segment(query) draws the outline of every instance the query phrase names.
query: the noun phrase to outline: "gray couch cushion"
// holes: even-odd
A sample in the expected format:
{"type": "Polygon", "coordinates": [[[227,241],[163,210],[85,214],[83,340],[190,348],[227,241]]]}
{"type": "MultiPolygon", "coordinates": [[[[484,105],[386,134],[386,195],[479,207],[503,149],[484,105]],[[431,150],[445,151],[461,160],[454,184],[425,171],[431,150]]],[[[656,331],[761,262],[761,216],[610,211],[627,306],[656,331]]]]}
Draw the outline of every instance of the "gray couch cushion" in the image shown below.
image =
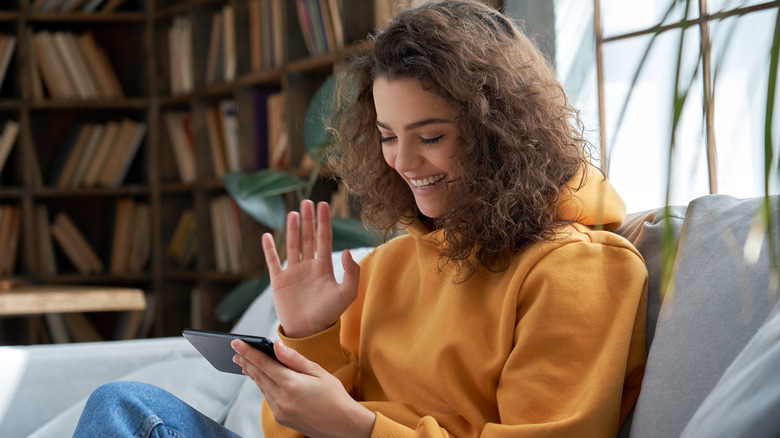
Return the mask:
{"type": "Polygon", "coordinates": [[[780,369],[780,304],[777,304],[771,316],[727,369],[720,381],[700,406],[683,432],[682,438],[695,438],[704,436],[710,438],[771,438],[780,436],[780,422],[777,417],[780,412],[780,380],[778,373],[780,369]]]}
{"type": "MultiPolygon", "coordinates": [[[[743,200],[721,195],[709,195],[689,203],[680,237],[673,279],[673,294],[665,297],[649,356],[642,390],[634,413],[630,436],[635,438],[679,436],[697,408],[714,386],[725,370],[765,320],[774,303],[774,291],[770,291],[768,248],[766,242],[756,263],[747,263],[742,250],[756,211],[763,200],[759,198],[743,200]]],[[[773,208],[777,212],[777,196],[773,208]]]]}

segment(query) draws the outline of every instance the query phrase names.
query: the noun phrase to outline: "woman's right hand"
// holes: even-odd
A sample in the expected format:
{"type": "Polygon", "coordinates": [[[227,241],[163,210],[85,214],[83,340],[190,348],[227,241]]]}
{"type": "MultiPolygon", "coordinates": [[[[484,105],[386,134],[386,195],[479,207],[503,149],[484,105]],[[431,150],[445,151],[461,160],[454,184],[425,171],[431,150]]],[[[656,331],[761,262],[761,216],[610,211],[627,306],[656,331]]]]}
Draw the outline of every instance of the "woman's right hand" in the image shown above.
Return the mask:
{"type": "Polygon", "coordinates": [[[271,286],[276,310],[285,336],[296,338],[311,336],[326,329],[335,323],[357,295],[359,267],[347,249],[342,254],[342,262],[344,269],[344,278],[341,284],[336,281],[332,263],[332,234],[329,205],[324,202],[318,203],[315,228],[314,202],[305,199],[301,204],[301,213],[290,212],[287,217],[287,267],[283,270],[275,245],[273,237],[267,233],[262,236],[262,246],[271,279],[271,286]]]}

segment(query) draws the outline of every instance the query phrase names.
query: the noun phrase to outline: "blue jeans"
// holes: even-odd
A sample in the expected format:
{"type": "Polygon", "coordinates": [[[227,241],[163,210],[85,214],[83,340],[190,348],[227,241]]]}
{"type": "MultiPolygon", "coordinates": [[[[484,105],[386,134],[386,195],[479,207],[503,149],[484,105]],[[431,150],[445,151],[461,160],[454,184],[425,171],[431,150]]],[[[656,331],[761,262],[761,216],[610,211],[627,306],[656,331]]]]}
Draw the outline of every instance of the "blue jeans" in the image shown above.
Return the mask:
{"type": "Polygon", "coordinates": [[[158,438],[173,437],[177,438],[194,437],[240,438],[220,424],[207,417],[165,390],[149,384],[125,381],[119,381],[106,384],[96,389],[90,397],[80,418],[74,437],[117,437],[158,438]]]}

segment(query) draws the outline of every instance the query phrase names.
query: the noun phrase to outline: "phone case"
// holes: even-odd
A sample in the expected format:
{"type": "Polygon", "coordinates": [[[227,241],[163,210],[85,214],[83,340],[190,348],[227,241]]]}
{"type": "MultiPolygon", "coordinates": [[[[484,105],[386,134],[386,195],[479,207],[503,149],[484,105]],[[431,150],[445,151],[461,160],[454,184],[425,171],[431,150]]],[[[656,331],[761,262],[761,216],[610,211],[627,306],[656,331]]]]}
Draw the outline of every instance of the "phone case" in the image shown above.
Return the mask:
{"type": "Polygon", "coordinates": [[[273,349],[273,342],[267,338],[260,336],[256,336],[191,329],[185,329],[182,334],[200,353],[205,358],[219,371],[237,374],[242,374],[242,368],[233,362],[232,358],[236,354],[230,344],[233,339],[240,339],[246,342],[253,347],[277,360],[276,356],[273,349]]]}

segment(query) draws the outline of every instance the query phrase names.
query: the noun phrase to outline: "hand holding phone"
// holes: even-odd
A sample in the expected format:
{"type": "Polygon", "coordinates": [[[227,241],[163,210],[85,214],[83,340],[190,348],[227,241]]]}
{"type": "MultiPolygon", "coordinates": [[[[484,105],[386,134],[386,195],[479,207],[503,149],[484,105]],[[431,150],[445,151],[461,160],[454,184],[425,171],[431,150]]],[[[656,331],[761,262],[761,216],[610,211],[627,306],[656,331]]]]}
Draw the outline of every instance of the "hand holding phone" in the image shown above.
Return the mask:
{"type": "Polygon", "coordinates": [[[233,339],[239,339],[245,342],[276,360],[277,360],[273,347],[273,342],[269,339],[265,337],[192,329],[185,329],[182,334],[217,370],[230,373],[238,374],[242,374],[242,368],[233,362],[232,358],[236,354],[230,344],[233,339]]]}

